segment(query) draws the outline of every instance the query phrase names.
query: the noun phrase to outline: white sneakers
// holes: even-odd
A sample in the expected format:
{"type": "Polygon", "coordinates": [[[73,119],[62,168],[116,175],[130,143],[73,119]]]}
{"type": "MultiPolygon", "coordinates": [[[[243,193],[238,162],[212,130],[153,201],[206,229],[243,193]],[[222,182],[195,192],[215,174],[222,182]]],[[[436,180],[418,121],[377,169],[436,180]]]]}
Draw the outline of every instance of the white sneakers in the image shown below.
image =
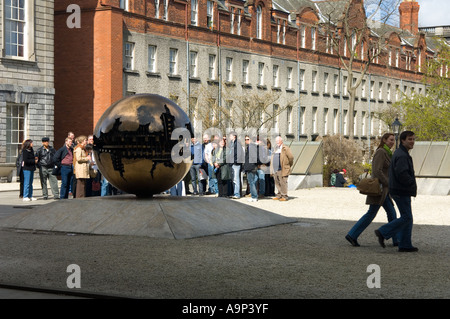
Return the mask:
{"type": "Polygon", "coordinates": [[[23,198],[24,203],[25,202],[29,201],[33,201],[38,200],[36,198],[32,197],[30,198],[23,198]]]}
{"type": "Polygon", "coordinates": [[[259,200],[255,198],[249,198],[248,201],[251,202],[256,202],[259,200]]]}

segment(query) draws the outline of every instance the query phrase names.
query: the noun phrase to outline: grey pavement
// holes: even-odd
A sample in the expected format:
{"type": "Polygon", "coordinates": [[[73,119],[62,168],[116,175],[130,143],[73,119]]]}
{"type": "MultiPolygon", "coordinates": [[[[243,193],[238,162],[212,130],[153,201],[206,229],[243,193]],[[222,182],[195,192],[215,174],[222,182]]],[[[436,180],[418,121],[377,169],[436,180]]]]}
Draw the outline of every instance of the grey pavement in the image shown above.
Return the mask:
{"type": "MultiPolygon", "coordinates": [[[[395,299],[402,298],[429,299],[450,297],[450,241],[449,237],[450,215],[450,197],[425,195],[413,199],[414,226],[412,243],[420,248],[418,253],[400,253],[389,242],[385,250],[379,246],[373,232],[377,227],[386,222],[386,214],[381,209],[374,221],[358,239],[362,247],[352,247],[344,238],[347,232],[366,211],[365,198],[353,189],[316,188],[291,191],[289,201],[283,203],[269,199],[263,199],[251,204],[245,197],[237,201],[298,220],[293,223],[204,237],[180,240],[134,236],[89,235],[0,229],[0,284],[37,287],[67,292],[68,266],[74,264],[81,268],[81,284],[80,293],[119,296],[131,298],[196,300],[203,299],[327,299],[332,298],[395,299]],[[381,288],[369,288],[370,265],[379,265],[381,288]]],[[[52,202],[42,200],[38,184],[35,189],[36,202],[24,202],[18,199],[18,183],[0,183],[0,218],[5,218],[19,212],[52,202]]],[[[63,298],[60,294],[47,295],[37,292],[34,296],[24,292],[0,289],[0,298],[63,298]]],[[[75,206],[78,200],[68,199],[75,206]]]]}

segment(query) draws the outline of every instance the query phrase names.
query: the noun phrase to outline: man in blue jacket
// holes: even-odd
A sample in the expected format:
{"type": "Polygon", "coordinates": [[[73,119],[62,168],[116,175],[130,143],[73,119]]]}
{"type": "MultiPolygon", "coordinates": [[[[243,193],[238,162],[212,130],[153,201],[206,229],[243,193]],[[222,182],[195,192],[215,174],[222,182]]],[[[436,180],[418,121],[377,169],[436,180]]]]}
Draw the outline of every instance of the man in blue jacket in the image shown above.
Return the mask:
{"type": "Polygon", "coordinates": [[[384,240],[390,238],[397,233],[399,234],[399,252],[417,252],[419,249],[413,246],[411,240],[413,220],[411,205],[411,197],[417,195],[417,187],[412,158],[408,153],[414,147],[415,139],[415,134],[411,131],[403,131],[400,136],[401,143],[398,149],[394,152],[389,169],[389,193],[396,203],[400,213],[401,217],[390,222],[375,230],[375,233],[381,246],[385,248],[384,240]]]}

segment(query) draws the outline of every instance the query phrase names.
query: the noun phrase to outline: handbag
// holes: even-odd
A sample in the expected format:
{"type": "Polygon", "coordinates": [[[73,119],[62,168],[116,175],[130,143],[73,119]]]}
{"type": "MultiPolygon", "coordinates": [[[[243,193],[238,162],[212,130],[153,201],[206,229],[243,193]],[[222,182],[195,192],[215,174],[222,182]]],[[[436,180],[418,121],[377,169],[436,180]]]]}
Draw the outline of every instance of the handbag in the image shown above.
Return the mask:
{"type": "Polygon", "coordinates": [[[360,181],[360,182],[357,187],[357,188],[361,194],[373,196],[380,196],[382,192],[382,189],[380,184],[378,178],[365,178],[360,181]]]}
{"type": "Polygon", "coordinates": [[[55,165],[52,171],[52,175],[59,176],[61,175],[61,166],[59,166],[55,165]]]}

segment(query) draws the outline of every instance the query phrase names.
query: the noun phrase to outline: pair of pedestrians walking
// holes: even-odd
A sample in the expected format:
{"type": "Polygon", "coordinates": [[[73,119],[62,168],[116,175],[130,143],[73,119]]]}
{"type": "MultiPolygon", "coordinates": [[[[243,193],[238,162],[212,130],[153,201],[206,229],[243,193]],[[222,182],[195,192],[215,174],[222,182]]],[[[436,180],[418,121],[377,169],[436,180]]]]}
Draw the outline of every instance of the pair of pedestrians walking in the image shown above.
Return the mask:
{"type": "Polygon", "coordinates": [[[345,237],[353,246],[360,246],[357,240],[360,234],[365,230],[375,217],[381,206],[385,209],[388,219],[388,223],[374,231],[380,245],[385,248],[385,240],[392,238],[394,246],[398,246],[398,252],[417,252],[418,248],[413,246],[411,239],[412,235],[413,219],[411,205],[411,197],[417,196],[417,186],[414,171],[412,158],[408,153],[414,147],[415,139],[415,134],[411,131],[403,131],[400,136],[400,146],[392,155],[391,149],[394,144],[395,139],[393,133],[386,133],[382,138],[380,145],[374,155],[372,165],[372,176],[378,178],[382,188],[382,194],[379,196],[367,196],[366,203],[370,205],[368,211],[352,228],[345,237]],[[396,218],[396,212],[391,197],[395,202],[400,214],[400,218],[396,218]]]}

